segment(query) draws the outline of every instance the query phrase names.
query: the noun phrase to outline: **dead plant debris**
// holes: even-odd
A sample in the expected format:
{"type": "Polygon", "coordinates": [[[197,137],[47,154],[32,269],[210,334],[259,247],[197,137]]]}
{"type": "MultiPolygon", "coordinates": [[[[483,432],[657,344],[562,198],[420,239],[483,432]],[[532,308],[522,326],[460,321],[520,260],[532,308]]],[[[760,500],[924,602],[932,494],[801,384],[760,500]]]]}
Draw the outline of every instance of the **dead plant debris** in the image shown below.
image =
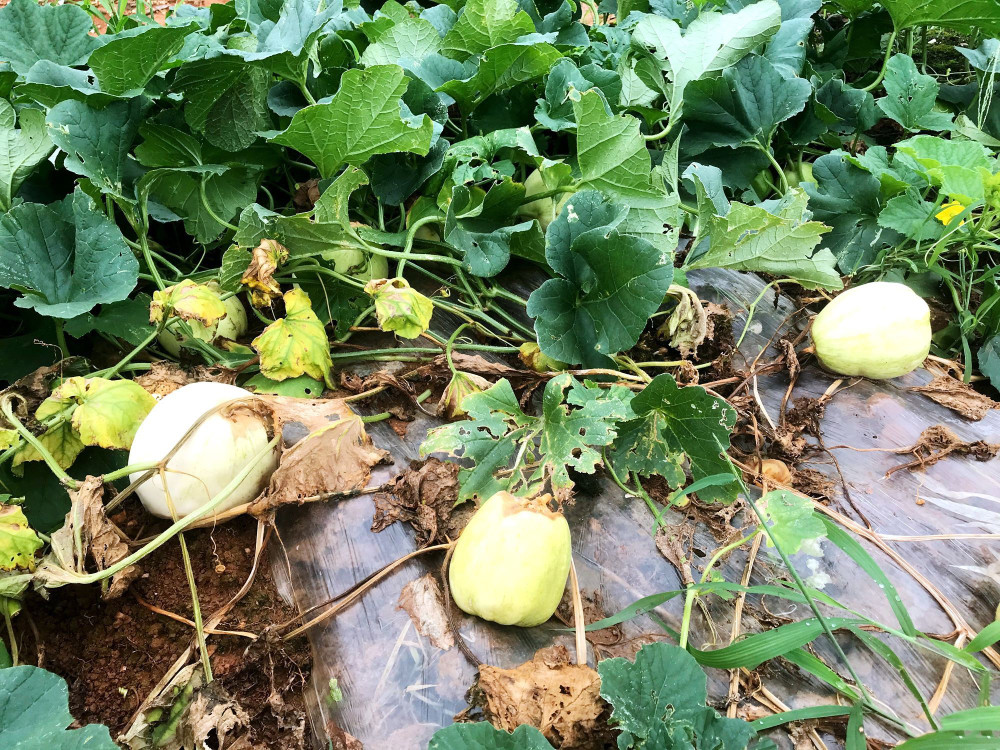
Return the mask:
{"type": "Polygon", "coordinates": [[[886,473],[886,478],[899,471],[914,469],[923,469],[936,463],[949,455],[967,456],[979,461],[987,461],[995,458],[1000,451],[1000,444],[989,443],[983,440],[978,440],[969,442],[963,441],[945,425],[935,425],[924,430],[915,444],[895,451],[899,455],[911,454],[914,460],[891,468],[886,473]]]}
{"type": "Polygon", "coordinates": [[[913,387],[908,390],[922,394],[939,404],[948,408],[965,418],[972,421],[982,420],[992,409],[1000,408],[1000,404],[989,397],[977,391],[967,384],[948,375],[939,375],[926,385],[913,387]]]}

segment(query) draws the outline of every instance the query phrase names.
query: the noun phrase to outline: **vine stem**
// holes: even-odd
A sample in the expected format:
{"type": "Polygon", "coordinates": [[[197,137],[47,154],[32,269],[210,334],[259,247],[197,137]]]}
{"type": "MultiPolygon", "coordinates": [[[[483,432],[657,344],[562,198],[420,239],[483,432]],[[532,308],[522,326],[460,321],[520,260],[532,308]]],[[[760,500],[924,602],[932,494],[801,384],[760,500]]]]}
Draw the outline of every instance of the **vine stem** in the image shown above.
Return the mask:
{"type": "Polygon", "coordinates": [[[881,84],[884,78],[888,63],[892,55],[895,41],[898,33],[894,27],[888,40],[885,56],[879,72],[875,80],[869,85],[861,89],[866,92],[871,91],[881,84]]]}
{"type": "Polygon", "coordinates": [[[705,583],[714,567],[721,558],[724,555],[751,541],[763,531],[762,527],[758,526],[758,528],[748,535],[736,541],[718,549],[713,555],[705,567],[701,582],[705,583]]]}
{"type": "Polygon", "coordinates": [[[13,412],[12,403],[14,398],[23,398],[15,394],[8,394],[0,404],[0,410],[9,422],[22,438],[35,449],[63,485],[71,489],[76,489],[79,483],[65,472],[52,455],[41,443],[23,424],[13,412]]]}
{"type": "Polygon", "coordinates": [[[105,569],[91,574],[74,576],[72,581],[64,581],[81,584],[88,584],[98,582],[110,577],[147,556],[186,528],[207,515],[228,498],[257,466],[258,462],[277,446],[281,438],[280,434],[272,438],[220,492],[208,502],[196,510],[176,521],[147,544],[121,560],[105,569]]]}
{"type": "Polygon", "coordinates": [[[203,176],[199,183],[199,193],[202,204],[211,218],[218,223],[228,229],[235,232],[238,231],[238,227],[231,224],[218,216],[209,204],[205,187],[207,176],[203,176]]]}
{"type": "Polygon", "coordinates": [[[415,238],[416,232],[422,227],[428,224],[435,223],[440,223],[444,221],[445,217],[437,215],[426,216],[418,220],[408,229],[402,253],[404,257],[400,258],[397,267],[396,276],[402,278],[405,267],[410,255],[415,238]]]}

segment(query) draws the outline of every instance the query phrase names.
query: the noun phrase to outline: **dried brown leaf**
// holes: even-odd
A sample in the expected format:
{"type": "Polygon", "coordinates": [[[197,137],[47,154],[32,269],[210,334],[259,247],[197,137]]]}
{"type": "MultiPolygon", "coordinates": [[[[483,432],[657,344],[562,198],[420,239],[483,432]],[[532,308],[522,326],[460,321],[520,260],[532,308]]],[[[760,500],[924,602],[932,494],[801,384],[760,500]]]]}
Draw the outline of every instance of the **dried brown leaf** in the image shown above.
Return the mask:
{"type": "MultiPolygon", "coordinates": [[[[452,352],[452,359],[455,369],[489,378],[536,378],[540,377],[538,373],[525,369],[514,368],[502,363],[492,362],[479,355],[471,355],[458,352],[452,352]]],[[[437,357],[429,363],[415,370],[414,375],[427,378],[450,379],[451,371],[446,358],[443,354],[437,357]]]]}
{"type": "Polygon", "coordinates": [[[371,531],[379,532],[398,520],[408,523],[417,531],[418,547],[441,541],[442,537],[455,538],[476,508],[471,502],[456,507],[459,485],[457,464],[432,458],[422,462],[414,462],[411,467],[394,478],[390,487],[375,496],[375,512],[371,531]]]}
{"type": "MultiPolygon", "coordinates": [[[[116,528],[107,518],[103,501],[103,482],[101,476],[88,476],[76,489],[69,491],[71,508],[62,527],[51,535],[51,555],[60,568],[77,573],[85,573],[87,558],[92,560],[98,571],[106,569],[129,555],[130,551],[128,545],[116,528]],[[83,559],[78,555],[75,541],[78,528],[83,559]]],[[[141,572],[138,565],[131,565],[111,577],[111,585],[103,597],[110,600],[119,597],[141,572]]],[[[42,565],[47,570],[51,570],[50,565],[42,565]]]]}
{"type": "Polygon", "coordinates": [[[706,309],[695,292],[688,288],[673,283],[667,293],[678,301],[675,308],[656,332],[673,347],[679,351],[682,357],[687,357],[693,354],[708,336],[709,317],[706,309]]]}
{"type": "Polygon", "coordinates": [[[166,361],[158,361],[151,364],[150,370],[135,378],[136,382],[154,397],[160,398],[189,383],[207,381],[234,384],[237,376],[237,371],[219,366],[209,366],[201,365],[189,368],[183,367],[175,363],[166,361]]]}
{"type": "Polygon", "coordinates": [[[303,502],[321,497],[354,492],[367,486],[372,467],[387,460],[389,453],[374,447],[361,419],[340,399],[299,399],[284,397],[260,397],[261,404],[269,410],[277,429],[281,431],[284,446],[278,468],[272,475],[268,488],[260,499],[251,504],[248,512],[259,517],[282,505],[303,502]]]}
{"type": "Polygon", "coordinates": [[[409,583],[403,588],[399,600],[399,607],[408,613],[418,633],[426,638],[438,649],[447,650],[456,645],[445,608],[441,589],[436,579],[430,572],[409,583]]]}
{"type": "Polygon", "coordinates": [[[922,469],[934,464],[949,455],[967,456],[979,461],[993,460],[1000,452],[1000,444],[994,444],[979,440],[969,442],[963,441],[945,425],[935,425],[924,430],[915,444],[895,451],[899,454],[911,454],[914,460],[891,468],[886,474],[886,478],[899,471],[910,469],[922,469]]]}
{"type": "Polygon", "coordinates": [[[311,179],[297,184],[293,197],[293,203],[301,211],[308,211],[312,210],[315,204],[319,200],[320,192],[318,185],[319,179],[311,179]]]}
{"type": "Polygon", "coordinates": [[[660,526],[657,530],[655,537],[655,543],[657,548],[661,553],[678,571],[685,586],[694,583],[690,568],[691,555],[688,550],[694,535],[694,527],[687,523],[683,523],[673,526],[660,526]]]}
{"type": "Polygon", "coordinates": [[[572,664],[567,649],[560,644],[538,651],[532,660],[512,669],[481,665],[476,694],[481,700],[485,716],[498,728],[510,732],[523,723],[535,726],[557,748],[564,750],[597,750],[605,747],[611,735],[606,723],[608,708],[600,696],[600,677],[595,670],[585,665],[572,664]]]}
{"type": "Polygon", "coordinates": [[[947,375],[936,377],[926,385],[913,387],[908,390],[923,394],[937,403],[950,409],[967,419],[974,421],[978,421],[984,418],[992,409],[1000,408],[1000,404],[987,396],[980,393],[967,384],[947,375]]]}

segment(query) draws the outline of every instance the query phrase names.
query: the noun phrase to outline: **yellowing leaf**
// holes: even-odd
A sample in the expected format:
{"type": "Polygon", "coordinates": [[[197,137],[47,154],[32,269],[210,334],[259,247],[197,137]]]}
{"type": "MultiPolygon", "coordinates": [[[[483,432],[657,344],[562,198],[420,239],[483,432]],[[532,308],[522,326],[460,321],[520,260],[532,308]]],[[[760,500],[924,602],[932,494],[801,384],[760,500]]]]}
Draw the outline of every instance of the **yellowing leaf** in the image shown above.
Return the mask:
{"type": "Polygon", "coordinates": [[[30,528],[21,508],[15,505],[0,505],[0,570],[13,570],[17,568],[33,570],[35,566],[34,559],[34,554],[43,544],[34,531],[30,528]]]}
{"type": "MultiPolygon", "coordinates": [[[[85,446],[70,422],[66,421],[54,425],[38,437],[39,442],[52,456],[61,468],[68,469],[85,446]]],[[[42,457],[32,445],[24,444],[14,455],[12,461],[12,468],[16,469],[23,463],[29,461],[43,461],[42,457]]]]}
{"type": "Polygon", "coordinates": [[[129,380],[109,380],[101,378],[71,377],[59,386],[37,409],[36,418],[41,421],[52,417],[74,403],[78,405],[72,414],[71,423],[83,444],[113,449],[129,449],[139,426],[156,402],[154,398],[138,384],[129,380]]]}
{"type": "Polygon", "coordinates": [[[5,450],[13,446],[16,441],[17,441],[18,435],[17,431],[12,429],[0,429],[0,450],[5,450]]]}
{"type": "Polygon", "coordinates": [[[153,300],[150,306],[150,323],[159,323],[166,317],[175,316],[189,322],[193,321],[208,327],[216,325],[226,314],[226,308],[217,291],[204,284],[199,284],[187,279],[176,285],[153,293],[153,300]]]}
{"type": "Polygon", "coordinates": [[[372,280],[365,286],[365,292],[373,297],[379,328],[384,331],[393,331],[403,338],[416,338],[426,331],[429,326],[433,311],[433,305],[430,299],[410,287],[407,281],[402,278],[372,280]]]}
{"type": "Polygon", "coordinates": [[[259,354],[261,372],[272,380],[280,381],[305,374],[331,385],[330,376],[332,365],[329,348],[329,343],[324,326],[313,310],[308,294],[298,287],[284,293],[285,317],[270,324],[251,344],[259,354]]]}

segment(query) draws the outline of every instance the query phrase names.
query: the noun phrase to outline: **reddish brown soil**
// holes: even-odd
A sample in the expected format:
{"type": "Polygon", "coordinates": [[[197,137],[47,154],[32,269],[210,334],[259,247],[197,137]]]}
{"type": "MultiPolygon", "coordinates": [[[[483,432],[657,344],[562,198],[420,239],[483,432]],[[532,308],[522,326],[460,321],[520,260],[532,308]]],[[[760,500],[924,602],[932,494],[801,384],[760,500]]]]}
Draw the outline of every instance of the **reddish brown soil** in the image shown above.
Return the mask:
{"type": "MultiPolygon", "coordinates": [[[[193,608],[178,541],[174,539],[147,558],[142,565],[144,573],[120,600],[103,602],[97,586],[69,586],[51,591],[48,602],[36,595],[28,597],[23,613],[15,619],[23,662],[39,664],[68,679],[71,711],[80,723],[105,723],[114,736],[127,728],[140,704],[191,641],[194,629],[147,608],[139,600],[190,619],[193,608]]],[[[302,691],[312,666],[309,647],[304,638],[283,644],[230,635],[209,635],[208,642],[214,676],[250,715],[252,746],[288,750],[301,746],[301,726],[306,726],[302,691]]],[[[256,521],[244,516],[220,527],[186,533],[203,614],[207,618],[236,594],[250,573],[256,536],[256,521]]],[[[260,634],[270,625],[284,622],[296,613],[281,600],[271,578],[268,559],[265,552],[251,589],[218,628],[260,634]]],[[[116,518],[127,534],[148,536],[152,530],[137,518],[116,518]]]]}

